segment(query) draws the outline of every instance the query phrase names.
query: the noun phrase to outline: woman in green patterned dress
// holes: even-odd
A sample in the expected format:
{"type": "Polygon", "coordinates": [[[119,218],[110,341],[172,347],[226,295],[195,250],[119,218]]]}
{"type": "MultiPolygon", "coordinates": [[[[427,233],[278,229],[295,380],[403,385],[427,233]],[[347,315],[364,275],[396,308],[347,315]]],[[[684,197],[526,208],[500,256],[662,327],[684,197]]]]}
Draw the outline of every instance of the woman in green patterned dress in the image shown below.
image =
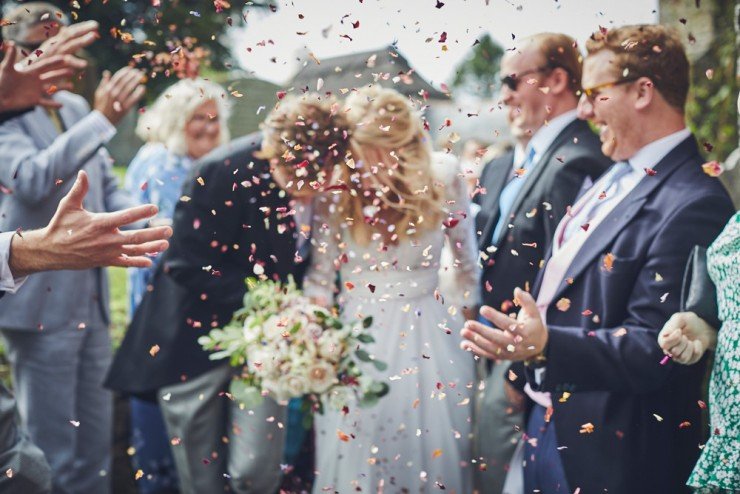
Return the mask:
{"type": "Polygon", "coordinates": [[[740,211],[730,221],[708,250],[707,259],[709,275],[716,286],[720,320],[722,324],[718,332],[692,312],[674,314],[665,325],[658,338],[659,344],[677,363],[689,365],[698,361],[707,350],[717,349],[710,380],[709,397],[711,432],[710,437],[687,483],[698,493],[740,493],[740,211]]]}

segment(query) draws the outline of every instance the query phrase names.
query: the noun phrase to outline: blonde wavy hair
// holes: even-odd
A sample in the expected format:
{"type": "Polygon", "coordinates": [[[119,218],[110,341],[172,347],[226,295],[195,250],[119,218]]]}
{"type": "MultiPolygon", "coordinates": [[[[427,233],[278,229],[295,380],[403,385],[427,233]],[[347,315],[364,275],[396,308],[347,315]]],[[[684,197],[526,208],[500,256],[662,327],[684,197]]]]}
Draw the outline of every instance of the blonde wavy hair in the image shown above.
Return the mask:
{"type": "Polygon", "coordinates": [[[230,113],[230,107],[227,102],[227,93],[220,85],[204,79],[182,79],[166,89],[140,117],[136,127],[136,134],[144,141],[164,144],[172,153],[183,156],[187,154],[187,144],[185,136],[185,127],[199,106],[208,101],[214,100],[218,108],[218,117],[220,125],[220,144],[226,144],[229,140],[228,120],[230,113]]]}
{"type": "Polygon", "coordinates": [[[323,187],[331,176],[334,165],[344,159],[347,152],[350,127],[338,101],[332,96],[324,96],[317,93],[307,93],[300,95],[288,95],[270,112],[261,126],[263,137],[260,151],[254,155],[262,159],[276,161],[270,165],[282,169],[289,175],[323,187]]]}
{"type": "Polygon", "coordinates": [[[345,112],[353,128],[350,138],[350,148],[356,167],[343,166],[340,178],[350,189],[340,197],[340,210],[346,218],[351,219],[350,231],[354,240],[362,245],[367,245],[376,232],[392,243],[438,227],[443,213],[443,193],[433,179],[431,156],[431,139],[411,102],[396,90],[368,86],[357,91],[346,99],[345,112]]]}

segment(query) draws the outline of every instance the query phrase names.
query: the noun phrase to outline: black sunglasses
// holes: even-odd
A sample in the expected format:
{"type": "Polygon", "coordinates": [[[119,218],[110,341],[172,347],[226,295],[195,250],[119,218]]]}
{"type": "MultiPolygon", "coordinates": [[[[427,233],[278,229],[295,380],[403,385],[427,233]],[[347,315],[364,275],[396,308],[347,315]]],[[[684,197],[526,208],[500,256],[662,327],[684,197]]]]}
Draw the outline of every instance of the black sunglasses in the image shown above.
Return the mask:
{"type": "Polygon", "coordinates": [[[518,73],[513,73],[505,76],[500,79],[501,87],[505,86],[512,91],[517,91],[519,84],[523,79],[523,77],[532,74],[542,72],[548,72],[557,68],[561,68],[570,74],[567,68],[554,64],[547,64],[542,66],[531,69],[518,73]]]}

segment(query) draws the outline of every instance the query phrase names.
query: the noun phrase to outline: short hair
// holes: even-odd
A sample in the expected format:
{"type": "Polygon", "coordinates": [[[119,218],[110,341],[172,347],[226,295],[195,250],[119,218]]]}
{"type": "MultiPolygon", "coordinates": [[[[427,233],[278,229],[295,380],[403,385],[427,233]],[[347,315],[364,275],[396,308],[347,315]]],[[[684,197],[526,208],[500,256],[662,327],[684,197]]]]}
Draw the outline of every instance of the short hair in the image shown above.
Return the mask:
{"type": "Polygon", "coordinates": [[[560,33],[554,33],[546,32],[533,35],[525,39],[525,42],[529,42],[539,53],[546,67],[550,69],[561,68],[567,72],[569,76],[569,90],[576,96],[581,89],[582,65],[583,59],[582,55],[578,49],[577,42],[570,36],[560,33]]]}
{"type": "Polygon", "coordinates": [[[223,144],[229,141],[229,132],[227,124],[230,112],[230,108],[227,102],[227,93],[220,85],[204,79],[183,79],[167,88],[141,116],[137,124],[136,133],[143,141],[162,143],[173,153],[179,155],[187,155],[187,143],[185,137],[185,126],[199,106],[208,101],[215,101],[218,107],[218,117],[220,125],[220,143],[223,144]]]}
{"type": "Polygon", "coordinates": [[[337,100],[332,96],[323,96],[316,93],[309,93],[300,95],[289,95],[280,100],[261,125],[263,136],[261,151],[255,155],[263,159],[278,159],[277,165],[289,170],[295,176],[298,165],[302,169],[300,177],[308,183],[328,178],[330,171],[328,167],[341,162],[347,154],[349,146],[350,125],[337,100]]]}
{"type": "Polygon", "coordinates": [[[586,43],[588,54],[592,55],[603,50],[609,50],[617,56],[615,69],[622,78],[631,78],[648,77],[669,105],[683,111],[685,106],[690,84],[690,66],[684,47],[677,32],[673,29],[660,25],[631,25],[594,33],[586,43]]]}
{"type": "Polygon", "coordinates": [[[44,23],[56,22],[61,25],[69,25],[69,18],[57,7],[49,3],[43,2],[27,2],[16,7],[8,12],[4,19],[8,23],[2,27],[2,37],[7,40],[22,43],[29,29],[39,24],[44,23]]]}

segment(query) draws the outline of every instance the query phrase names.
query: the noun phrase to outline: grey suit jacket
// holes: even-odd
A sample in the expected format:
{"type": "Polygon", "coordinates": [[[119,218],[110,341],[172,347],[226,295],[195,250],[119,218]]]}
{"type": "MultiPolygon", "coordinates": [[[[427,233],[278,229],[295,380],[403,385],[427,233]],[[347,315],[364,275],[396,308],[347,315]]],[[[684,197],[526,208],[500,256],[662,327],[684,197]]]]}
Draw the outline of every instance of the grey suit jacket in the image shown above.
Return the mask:
{"type": "MultiPolygon", "coordinates": [[[[51,219],[61,199],[70,189],[79,170],[84,169],[89,176],[90,188],[84,202],[85,209],[92,212],[116,211],[134,204],[126,192],[120,190],[112,170],[112,159],[103,146],[111,136],[106,134],[106,127],[100,123],[102,115],[92,112],[83,97],[64,91],[53,95],[55,99],[63,104],[60,115],[66,129],[65,133],[59,134],[45,109],[40,107],[2,123],[0,129],[0,231],[13,231],[20,228],[25,230],[44,227],[51,219]]],[[[29,277],[23,290],[14,295],[8,294],[0,300],[0,328],[35,331],[41,330],[55,330],[86,325],[109,324],[108,281],[104,268],[81,271],[62,271],[38,273],[29,277]]]]}

